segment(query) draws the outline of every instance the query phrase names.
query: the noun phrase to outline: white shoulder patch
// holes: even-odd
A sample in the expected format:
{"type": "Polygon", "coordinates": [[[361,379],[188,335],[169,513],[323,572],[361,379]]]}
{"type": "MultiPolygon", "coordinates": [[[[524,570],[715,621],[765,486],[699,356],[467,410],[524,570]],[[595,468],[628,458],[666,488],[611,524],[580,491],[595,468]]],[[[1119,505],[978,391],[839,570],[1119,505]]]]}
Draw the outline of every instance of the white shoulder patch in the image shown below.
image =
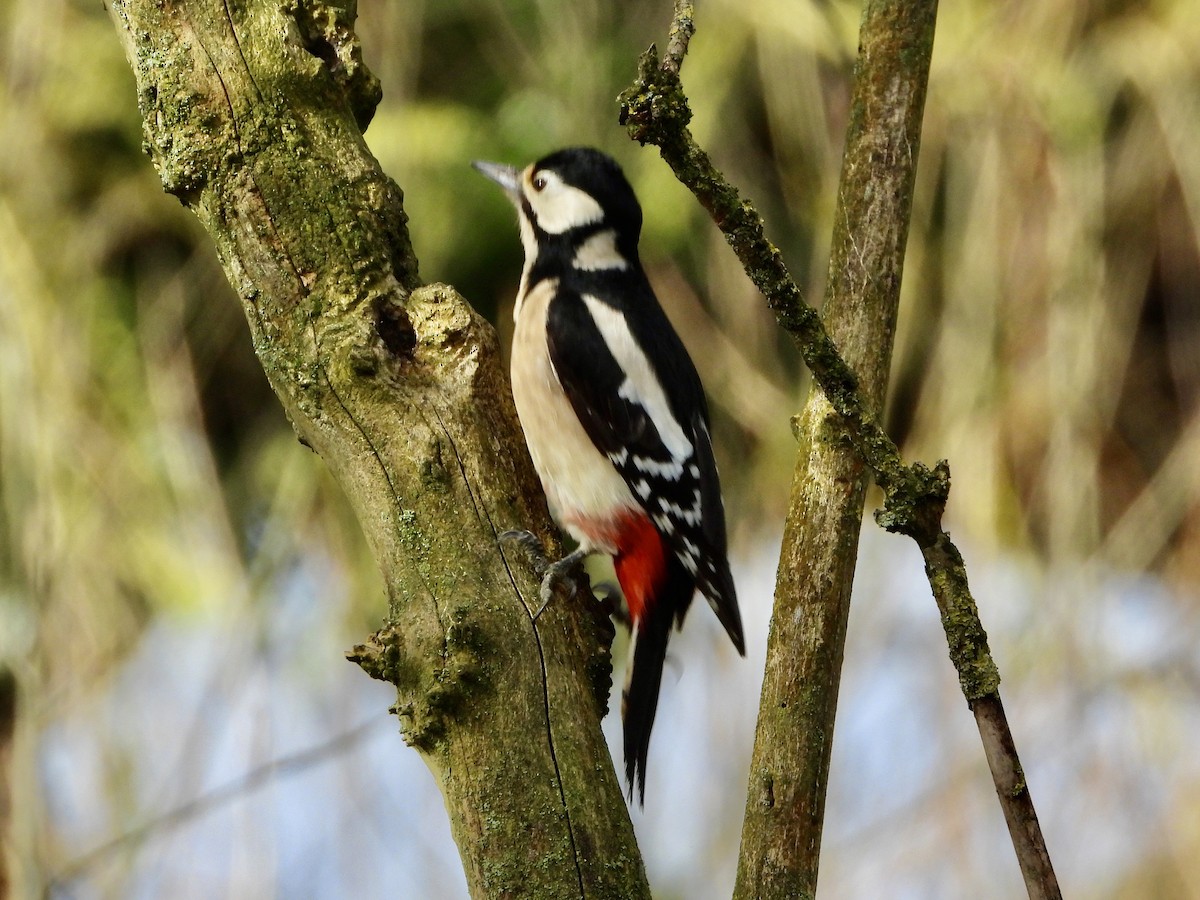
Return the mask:
{"type": "Polygon", "coordinates": [[[629,263],[618,251],[615,243],[616,235],[614,230],[608,229],[596,233],[583,242],[577,249],[573,261],[573,266],[579,270],[590,271],[611,269],[622,270],[628,268],[629,263]]]}
{"type": "Polygon", "coordinates": [[[582,299],[590,312],[608,348],[626,376],[619,390],[619,396],[643,406],[675,462],[664,467],[672,471],[654,472],[677,479],[682,473],[683,462],[693,454],[693,446],[687,435],[672,413],[663,388],[645,354],[636,342],[626,322],[620,313],[594,296],[584,295],[582,299]]]}

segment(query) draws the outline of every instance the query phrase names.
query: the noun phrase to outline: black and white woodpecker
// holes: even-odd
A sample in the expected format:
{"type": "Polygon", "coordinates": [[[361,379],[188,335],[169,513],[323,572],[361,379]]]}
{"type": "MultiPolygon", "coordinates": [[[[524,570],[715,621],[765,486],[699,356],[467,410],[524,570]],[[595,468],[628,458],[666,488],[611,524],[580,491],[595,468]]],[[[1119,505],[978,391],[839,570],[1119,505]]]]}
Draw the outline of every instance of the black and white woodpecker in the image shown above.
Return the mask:
{"type": "Polygon", "coordinates": [[[670,630],[681,625],[697,589],[706,598],[740,654],[744,655],[743,630],[727,558],[726,525],[703,388],[691,359],[655,297],[637,255],[643,214],[631,187],[615,160],[592,148],[560,150],[522,169],[477,161],[474,168],[502,186],[517,208],[525,261],[515,303],[511,377],[516,408],[553,517],[579,543],[578,551],[550,567],[542,587],[543,605],[549,598],[555,579],[590,553],[610,554],[629,611],[633,633],[632,665],[623,701],[625,771],[631,793],[636,779],[640,799],[644,799],[646,761],[670,630]]]}

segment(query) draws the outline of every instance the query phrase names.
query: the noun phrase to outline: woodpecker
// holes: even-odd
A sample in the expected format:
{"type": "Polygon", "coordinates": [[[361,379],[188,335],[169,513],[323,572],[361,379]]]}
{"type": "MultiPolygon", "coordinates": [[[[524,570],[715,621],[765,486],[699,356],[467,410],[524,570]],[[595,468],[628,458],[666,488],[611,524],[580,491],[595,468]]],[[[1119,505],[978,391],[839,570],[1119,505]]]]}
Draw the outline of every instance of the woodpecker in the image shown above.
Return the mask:
{"type": "Polygon", "coordinates": [[[631,187],[615,160],[595,149],[569,147],[523,168],[476,161],[474,168],[500,185],[516,207],[525,260],[515,303],[510,375],[516,408],[554,519],[578,542],[578,550],[548,568],[542,589],[543,609],[554,582],[589,553],[610,554],[632,623],[632,661],[623,698],[625,775],[631,795],[636,781],[639,800],[644,802],[646,763],[671,625],[681,627],[696,590],[705,597],[740,655],[744,655],[744,635],[728,561],[724,508],[711,443],[707,402],[694,364],[658,302],[637,255],[643,213],[631,187]]]}

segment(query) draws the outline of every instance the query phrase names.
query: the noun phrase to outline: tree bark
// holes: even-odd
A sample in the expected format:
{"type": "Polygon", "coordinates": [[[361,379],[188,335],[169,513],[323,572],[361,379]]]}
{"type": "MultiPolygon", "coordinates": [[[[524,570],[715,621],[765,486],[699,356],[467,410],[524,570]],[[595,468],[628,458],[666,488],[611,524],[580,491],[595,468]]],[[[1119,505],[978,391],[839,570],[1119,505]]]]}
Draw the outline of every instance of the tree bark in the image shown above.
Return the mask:
{"type": "Polygon", "coordinates": [[[396,707],[405,739],[423,755],[443,793],[473,897],[645,897],[649,892],[623,797],[599,726],[610,684],[607,622],[560,601],[534,624],[538,587],[524,559],[507,557],[495,537],[506,528],[531,528],[557,550],[556,539],[518,427],[494,332],[452,288],[419,282],[399,188],[382,173],[360,137],[379,98],[378,83],[363,65],[353,28],[355,2],[237,0],[109,0],[135,74],[146,145],[166,188],[195,212],[207,229],[247,316],[256,352],[300,439],[323,458],[347,493],[384,574],[390,608],[389,624],[351,655],[371,674],[397,685],[396,707]]]}
{"type": "MultiPolygon", "coordinates": [[[[825,801],[845,641],[865,493],[871,472],[846,437],[845,425],[820,388],[815,386],[796,428],[799,446],[778,574],[735,892],[737,898],[813,897],[816,893],[825,801]]],[[[864,10],[823,315],[826,329],[857,378],[867,417],[876,419],[886,396],[937,0],[913,3],[867,2],[864,10]]]]}
{"type": "Polygon", "coordinates": [[[766,239],[763,219],[717,169],[687,128],[691,113],[679,74],[694,29],[692,0],[676,0],[669,42],[661,64],[654,45],[642,57],[636,82],[621,95],[622,121],[636,141],[655,144],[678,178],[706,208],[808,365],[818,386],[797,426],[800,451],[784,540],[736,890],[744,897],[810,897],[815,894],[830,751],[866,469],[870,469],[886,500],[874,517],[883,528],[912,537],[920,549],[963,693],[974,714],[997,793],[1030,897],[1053,900],[1061,895],[999,695],[999,677],[960,556],[941,524],[950,485],[949,463],[904,465],[896,446],[877,423],[891,350],[938,0],[866,0],[860,45],[834,230],[826,304],[828,326],[805,301],[777,249],[766,239]],[[855,467],[849,448],[866,464],[855,467]],[[847,348],[844,358],[831,334],[847,348]]]}
{"type": "Polygon", "coordinates": [[[824,322],[804,301],[752,205],[742,200],[686,130],[690,111],[678,77],[693,29],[691,0],[677,0],[668,49],[660,66],[653,46],[643,57],[636,86],[622,95],[623,118],[636,140],[655,143],[680,179],[708,209],[784,329],[793,337],[818,386],[796,427],[800,449],[781,558],[736,888],[739,898],[815,896],[831,744],[866,472],[871,470],[886,499],[875,518],[883,528],[912,537],[920,549],[962,691],[974,715],[997,794],[1030,898],[1057,899],[1061,893],[1000,697],[1000,679],[968,581],[962,557],[941,525],[950,485],[949,463],[905,465],[878,421],[888,374],[938,0],[866,0],[833,237],[824,322]]]}
{"type": "Polygon", "coordinates": [[[882,484],[937,482],[903,470],[894,445],[874,424],[886,394],[937,0],[869,0],[865,5],[823,317],[805,303],[778,252],[764,237],[762,219],[717,170],[686,128],[691,113],[678,76],[694,26],[691,0],[676,0],[670,39],[661,63],[653,46],[643,57],[634,86],[622,95],[622,119],[638,142],[656,144],[678,177],[704,204],[814,373],[814,390],[794,426],[799,445],[779,566],[735,890],[735,898],[802,898],[815,896],[827,782],[845,638],[865,493],[872,468],[882,484]]]}

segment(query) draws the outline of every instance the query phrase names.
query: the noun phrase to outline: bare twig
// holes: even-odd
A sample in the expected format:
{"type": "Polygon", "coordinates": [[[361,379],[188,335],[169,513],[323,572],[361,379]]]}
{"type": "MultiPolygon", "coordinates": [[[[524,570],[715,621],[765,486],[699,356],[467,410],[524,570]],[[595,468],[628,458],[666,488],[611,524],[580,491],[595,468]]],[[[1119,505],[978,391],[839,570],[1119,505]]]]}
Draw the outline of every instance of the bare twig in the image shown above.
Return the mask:
{"type": "Polygon", "coordinates": [[[694,13],[693,4],[689,2],[676,2],[675,11],[670,30],[668,47],[662,63],[664,71],[673,76],[678,77],[692,35],[695,29],[693,17],[694,13]]]}
{"type": "MultiPolygon", "coordinates": [[[[848,437],[886,495],[884,507],[875,520],[885,529],[912,537],[920,547],[964,695],[973,712],[1030,897],[1053,898],[1061,896],[999,696],[999,677],[968,583],[963,559],[940,523],[950,487],[949,467],[944,459],[931,469],[919,463],[906,466],[861,393],[858,380],[837,349],[818,315],[805,301],[776,248],[766,239],[761,216],[720,173],[687,128],[691,113],[678,76],[694,27],[692,2],[676,0],[670,42],[661,63],[653,45],[640,59],[638,80],[621,97],[621,118],[634,140],[655,145],[678,179],[692,191],[717,224],[784,329],[792,336],[819,387],[841,418],[848,437]]],[[[856,235],[885,233],[895,264],[875,272],[864,254],[845,252],[844,281],[848,290],[889,292],[891,299],[899,294],[899,272],[911,208],[911,194],[937,6],[936,0],[885,3],[868,0],[863,20],[854,100],[835,223],[834,256],[852,246],[856,235]],[[863,199],[866,184],[878,195],[900,197],[898,202],[873,206],[863,199]]]]}
{"type": "Polygon", "coordinates": [[[325,741],[264,763],[225,784],[205,792],[111,839],[69,862],[48,880],[45,895],[51,896],[101,863],[117,854],[136,847],[153,838],[162,836],[279,780],[299,774],[351,750],[373,734],[389,726],[388,720],[373,716],[368,720],[325,741]]]}

